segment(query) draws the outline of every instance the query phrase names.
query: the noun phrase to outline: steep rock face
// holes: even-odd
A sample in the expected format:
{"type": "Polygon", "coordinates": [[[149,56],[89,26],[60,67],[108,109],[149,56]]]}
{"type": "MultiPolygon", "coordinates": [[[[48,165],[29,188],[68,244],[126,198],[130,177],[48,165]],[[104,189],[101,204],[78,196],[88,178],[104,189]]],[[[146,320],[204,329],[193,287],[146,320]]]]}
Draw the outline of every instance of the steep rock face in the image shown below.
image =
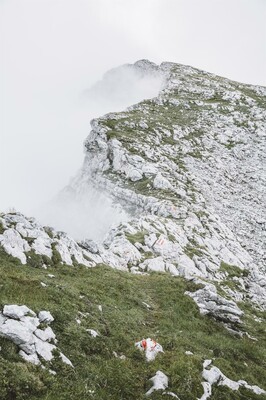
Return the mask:
{"type": "MultiPolygon", "coordinates": [[[[266,88],[241,84],[186,66],[170,63],[163,63],[159,66],[149,65],[165,76],[165,86],[156,98],[144,101],[120,113],[112,113],[91,122],[92,130],[85,142],[85,158],[83,167],[68,189],[76,193],[82,192],[96,185],[132,216],[131,220],[112,230],[104,242],[104,247],[114,253],[132,272],[153,271],[167,271],[190,278],[195,276],[220,282],[233,277],[238,290],[233,290],[224,286],[228,296],[237,300],[245,298],[244,292],[249,286],[249,296],[258,303],[265,304],[265,280],[259,271],[264,271],[265,251],[265,182],[266,88]],[[237,266],[238,273],[232,271],[237,266]]],[[[149,62],[145,60],[144,65],[148,69],[149,62]]]]}
{"type": "Polygon", "coordinates": [[[93,180],[117,198],[131,203],[133,208],[141,211],[168,216],[178,216],[196,208],[218,214],[222,220],[262,268],[265,257],[265,223],[264,219],[265,211],[265,174],[266,162],[265,149],[266,92],[265,88],[239,84],[189,67],[164,62],[158,69],[165,75],[166,86],[155,99],[142,102],[121,113],[109,114],[102,118],[92,121],[92,130],[85,143],[86,154],[83,169],[70,186],[76,191],[93,180]],[[165,210],[166,203],[170,205],[171,210],[165,210]]]}

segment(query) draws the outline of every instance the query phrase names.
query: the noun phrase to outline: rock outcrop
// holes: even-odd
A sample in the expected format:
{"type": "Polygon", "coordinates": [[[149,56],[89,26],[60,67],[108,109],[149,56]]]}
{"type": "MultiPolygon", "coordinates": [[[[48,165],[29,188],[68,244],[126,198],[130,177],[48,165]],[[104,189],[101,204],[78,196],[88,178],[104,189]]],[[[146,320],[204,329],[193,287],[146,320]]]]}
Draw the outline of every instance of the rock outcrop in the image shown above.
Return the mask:
{"type": "Polygon", "coordinates": [[[216,384],[219,386],[226,386],[232,390],[235,391],[239,390],[240,387],[243,387],[253,392],[258,395],[266,394],[266,391],[255,385],[249,385],[245,380],[234,381],[230,379],[223,374],[219,368],[212,366],[210,369],[208,368],[212,362],[212,360],[205,360],[203,364],[203,371],[202,376],[205,380],[205,382],[202,382],[204,393],[199,400],[206,400],[211,397],[212,391],[212,385],[216,384]]]}
{"type": "MultiPolygon", "coordinates": [[[[0,336],[10,340],[18,346],[20,356],[26,361],[36,365],[41,365],[42,360],[49,362],[54,358],[53,351],[57,349],[56,343],[57,343],[56,337],[50,326],[45,327],[40,324],[50,324],[54,319],[49,311],[40,311],[38,315],[26,306],[12,305],[5,305],[2,312],[0,312],[0,336]]],[[[61,358],[64,363],[73,366],[70,360],[61,352],[59,352],[61,358]]]]}
{"type": "Polygon", "coordinates": [[[194,299],[200,310],[201,314],[208,314],[218,320],[229,323],[241,323],[241,317],[244,313],[239,308],[235,302],[231,300],[231,301],[224,298],[217,293],[217,288],[213,285],[209,284],[204,286],[205,287],[194,292],[188,292],[187,294],[194,299]]]}

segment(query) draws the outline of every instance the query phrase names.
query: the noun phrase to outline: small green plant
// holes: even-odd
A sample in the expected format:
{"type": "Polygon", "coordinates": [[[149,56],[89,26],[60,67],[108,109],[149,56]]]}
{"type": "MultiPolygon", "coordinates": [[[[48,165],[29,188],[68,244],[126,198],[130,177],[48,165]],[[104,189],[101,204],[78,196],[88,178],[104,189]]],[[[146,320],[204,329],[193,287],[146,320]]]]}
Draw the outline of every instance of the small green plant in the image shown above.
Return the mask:
{"type": "Polygon", "coordinates": [[[143,231],[140,231],[135,234],[131,234],[127,233],[126,236],[127,239],[133,244],[138,242],[144,245],[145,243],[145,235],[149,234],[147,233],[149,232],[145,230],[141,230],[143,231]]]}
{"type": "Polygon", "coordinates": [[[230,150],[231,149],[235,147],[236,143],[235,142],[230,140],[229,142],[225,144],[225,147],[230,150]]]}
{"type": "Polygon", "coordinates": [[[46,226],[45,225],[44,230],[48,235],[52,240],[54,236],[53,235],[53,228],[49,227],[50,226],[46,226]]]}
{"type": "Polygon", "coordinates": [[[2,222],[0,220],[0,234],[3,234],[5,230],[5,229],[2,222]]]}
{"type": "Polygon", "coordinates": [[[220,265],[220,271],[222,272],[226,272],[229,278],[235,277],[239,277],[238,278],[247,276],[249,273],[249,271],[247,270],[243,270],[240,268],[236,266],[228,264],[222,261],[220,265]]]}
{"type": "Polygon", "coordinates": [[[49,266],[47,265],[51,265],[51,259],[48,257],[44,255],[40,255],[35,252],[34,250],[31,250],[26,253],[25,253],[27,257],[27,264],[32,267],[37,268],[43,268],[44,265],[49,266]]]}
{"type": "Polygon", "coordinates": [[[51,260],[54,266],[58,265],[59,264],[63,261],[62,260],[61,256],[59,252],[56,248],[56,244],[54,243],[53,242],[51,246],[52,248],[52,258],[51,260]]]}
{"type": "Polygon", "coordinates": [[[203,255],[203,250],[204,248],[200,246],[190,243],[186,245],[184,249],[185,254],[192,259],[194,255],[199,256],[199,257],[203,255]]]}

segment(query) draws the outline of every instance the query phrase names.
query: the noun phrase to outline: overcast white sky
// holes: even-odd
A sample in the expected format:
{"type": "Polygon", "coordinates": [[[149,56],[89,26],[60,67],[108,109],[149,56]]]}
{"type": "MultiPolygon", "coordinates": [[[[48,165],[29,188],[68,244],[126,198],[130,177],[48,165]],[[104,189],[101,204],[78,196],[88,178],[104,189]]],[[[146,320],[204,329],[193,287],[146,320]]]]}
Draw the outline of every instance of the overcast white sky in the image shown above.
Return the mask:
{"type": "MultiPolygon", "coordinates": [[[[82,91],[101,78],[102,74],[109,69],[124,63],[134,62],[139,59],[147,58],[155,62],[170,61],[187,64],[243,82],[266,85],[266,0],[0,0],[1,100],[1,134],[0,179],[1,185],[0,210],[11,206],[31,212],[32,205],[36,206],[42,200],[46,200],[64,186],[82,162],[82,143],[89,131],[89,121],[94,115],[79,104],[79,96],[82,91]]],[[[98,109],[101,113],[101,104],[98,109]]]]}

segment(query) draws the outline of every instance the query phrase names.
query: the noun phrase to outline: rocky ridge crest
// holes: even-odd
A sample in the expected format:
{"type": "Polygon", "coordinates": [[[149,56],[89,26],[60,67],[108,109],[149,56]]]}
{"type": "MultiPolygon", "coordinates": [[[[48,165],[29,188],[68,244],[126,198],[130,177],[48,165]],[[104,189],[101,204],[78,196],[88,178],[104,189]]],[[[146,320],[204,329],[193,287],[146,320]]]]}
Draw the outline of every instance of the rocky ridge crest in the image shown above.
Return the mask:
{"type": "Polygon", "coordinates": [[[130,216],[130,220],[113,228],[100,246],[89,240],[78,243],[64,233],[42,227],[35,221],[18,214],[2,215],[3,232],[0,236],[0,243],[8,253],[19,258],[23,264],[34,254],[45,256],[44,265],[58,255],[62,262],[71,265],[78,263],[91,267],[102,263],[134,273],[167,272],[200,282],[206,288],[193,297],[203,313],[209,313],[227,322],[240,321],[241,313],[236,305],[237,301],[250,300],[258,306],[266,309],[266,281],[263,275],[265,259],[265,187],[266,88],[242,84],[190,67],[172,63],[163,63],[159,66],[142,59],[131,68],[164,75],[165,86],[154,99],[142,101],[123,112],[108,114],[91,122],[92,129],[85,143],[85,159],[82,169],[61,195],[78,197],[94,188],[112,199],[115,207],[126,211],[130,216]]]}

